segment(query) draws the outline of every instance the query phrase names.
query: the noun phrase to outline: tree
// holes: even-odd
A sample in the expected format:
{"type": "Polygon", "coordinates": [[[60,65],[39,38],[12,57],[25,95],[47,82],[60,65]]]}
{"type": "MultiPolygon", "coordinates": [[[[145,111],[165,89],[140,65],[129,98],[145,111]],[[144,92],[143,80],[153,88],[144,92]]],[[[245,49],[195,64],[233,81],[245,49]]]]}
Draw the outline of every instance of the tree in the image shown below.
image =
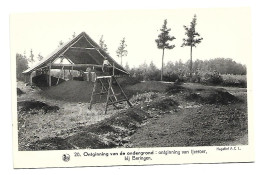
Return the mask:
{"type": "Polygon", "coordinates": [[[32,65],[35,61],[34,58],[33,50],[31,48],[30,53],[29,61],[32,65]]]}
{"type": "Polygon", "coordinates": [[[195,14],[190,25],[190,27],[188,27],[184,25],[185,33],[186,36],[187,34],[187,38],[185,39],[183,39],[183,43],[181,47],[186,46],[190,46],[190,78],[192,78],[192,48],[199,44],[204,39],[202,38],[201,38],[199,33],[196,32],[195,28],[197,24],[197,18],[195,14]]]}
{"type": "Polygon", "coordinates": [[[72,36],[72,38],[75,38],[76,37],[76,33],[74,32],[72,36]]]}
{"type": "Polygon", "coordinates": [[[62,40],[60,42],[59,40],[59,44],[58,47],[62,46],[64,44],[62,40]]]}
{"type": "Polygon", "coordinates": [[[123,38],[120,42],[119,46],[116,52],[118,57],[121,58],[121,65],[123,65],[122,62],[122,58],[123,56],[127,56],[128,52],[126,49],[127,45],[126,46],[125,38],[123,38]]]}
{"type": "Polygon", "coordinates": [[[108,50],[107,45],[106,45],[104,40],[103,39],[103,35],[102,35],[99,41],[99,44],[102,50],[103,49],[107,54],[108,52],[108,50]]]}
{"type": "Polygon", "coordinates": [[[18,80],[22,80],[23,74],[22,76],[22,72],[28,68],[28,62],[26,58],[27,57],[21,54],[17,53],[16,56],[16,77],[18,80]]]}
{"type": "Polygon", "coordinates": [[[124,68],[126,69],[124,70],[130,71],[130,68],[128,62],[126,62],[126,64],[124,68]]]}
{"type": "Polygon", "coordinates": [[[161,82],[163,79],[163,69],[164,61],[163,63],[164,57],[164,50],[167,49],[172,49],[176,46],[175,45],[171,45],[170,46],[169,41],[174,41],[172,40],[177,39],[173,36],[170,36],[169,33],[171,31],[170,27],[168,30],[167,25],[167,18],[166,20],[165,18],[164,23],[161,29],[160,28],[161,33],[158,35],[158,39],[155,40],[155,41],[157,44],[158,49],[162,49],[163,51],[162,56],[162,60],[161,77],[161,82]]]}
{"type": "Polygon", "coordinates": [[[38,57],[39,62],[40,61],[44,58],[43,57],[39,52],[37,59],[38,57]]]}

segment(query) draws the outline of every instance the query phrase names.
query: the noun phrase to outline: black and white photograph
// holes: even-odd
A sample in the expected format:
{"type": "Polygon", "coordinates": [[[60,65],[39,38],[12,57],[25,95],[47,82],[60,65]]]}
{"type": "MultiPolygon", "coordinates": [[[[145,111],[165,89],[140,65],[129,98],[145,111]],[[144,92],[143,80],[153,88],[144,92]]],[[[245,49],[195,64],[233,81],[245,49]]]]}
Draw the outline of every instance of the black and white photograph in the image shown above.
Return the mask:
{"type": "MultiPolygon", "coordinates": [[[[252,53],[252,44],[250,8],[244,7],[235,8],[222,8],[147,10],[68,12],[34,13],[19,13],[10,15],[10,30],[11,52],[15,77],[15,112],[13,123],[14,150],[18,154],[41,154],[45,156],[52,152],[61,151],[59,158],[63,163],[70,162],[79,157],[101,158],[106,159],[104,165],[139,164],[160,164],[163,155],[167,160],[171,156],[207,156],[220,155],[212,162],[233,162],[235,151],[238,157],[237,162],[253,161],[252,154],[248,152],[247,156],[238,156],[242,152],[252,148],[251,111],[250,77],[252,53]],[[231,154],[228,159],[221,159],[221,154],[231,154]],[[115,163],[104,157],[112,157],[120,161],[115,163]]],[[[200,164],[208,161],[203,157],[201,162],[194,158],[183,163],[195,162],[200,164]]],[[[93,161],[91,165],[101,166],[104,164],[93,161]]]]}

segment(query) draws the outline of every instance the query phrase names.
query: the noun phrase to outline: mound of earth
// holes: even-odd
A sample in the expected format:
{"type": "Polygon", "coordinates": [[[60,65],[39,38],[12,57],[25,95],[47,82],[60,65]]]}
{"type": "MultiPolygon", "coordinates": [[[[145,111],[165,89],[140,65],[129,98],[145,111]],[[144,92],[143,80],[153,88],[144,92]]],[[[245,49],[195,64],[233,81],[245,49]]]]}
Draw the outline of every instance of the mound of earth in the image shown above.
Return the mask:
{"type": "Polygon", "coordinates": [[[184,87],[179,84],[172,84],[174,85],[169,85],[171,86],[167,87],[166,92],[169,94],[175,94],[180,92],[189,91],[190,91],[190,90],[184,87]]]}
{"type": "MultiPolygon", "coordinates": [[[[49,77],[49,76],[45,74],[41,74],[41,75],[36,76],[32,78],[32,82],[35,83],[33,84],[41,88],[44,88],[49,87],[48,81],[47,81],[49,77]]],[[[53,86],[57,84],[58,78],[51,76],[51,85],[53,86]]],[[[59,84],[65,81],[65,80],[60,78],[58,84],[59,84]]]]}
{"type": "Polygon", "coordinates": [[[89,148],[93,149],[108,148],[113,148],[121,146],[127,146],[130,136],[135,133],[138,128],[150,118],[150,115],[139,108],[130,108],[121,111],[108,118],[103,120],[95,124],[87,126],[76,128],[76,132],[70,136],[66,138],[56,137],[43,139],[35,142],[30,145],[30,150],[55,150],[84,149],[89,148]]]}
{"type": "Polygon", "coordinates": [[[17,95],[19,96],[23,94],[25,94],[25,92],[24,92],[19,88],[17,88],[17,95]]]}
{"type": "Polygon", "coordinates": [[[74,145],[79,148],[85,149],[86,148],[112,148],[124,145],[128,143],[129,136],[136,132],[137,128],[139,128],[150,116],[149,114],[138,108],[130,108],[128,109],[117,113],[111,117],[104,120],[96,124],[94,124],[84,130],[84,132],[76,134],[68,138],[69,143],[74,145]],[[84,140],[84,142],[81,141],[84,140]]]}
{"type": "MultiPolygon", "coordinates": [[[[64,82],[59,85],[51,87],[41,92],[41,95],[43,95],[52,99],[68,101],[69,102],[90,102],[94,84],[92,82],[84,81],[69,80],[64,82]]],[[[101,95],[103,96],[97,95],[94,96],[93,103],[101,102],[105,102],[107,98],[107,93],[105,93],[101,95]]],[[[119,88],[115,86],[113,86],[114,91],[117,95],[117,96],[119,100],[121,96],[122,97],[121,93],[119,93],[119,88]]],[[[100,83],[97,83],[95,94],[101,92],[101,87],[102,87],[100,83]]],[[[106,84],[104,84],[107,89],[108,85],[108,84],[104,82],[106,84]]]]}
{"type": "Polygon", "coordinates": [[[90,100],[93,87],[93,83],[92,82],[82,81],[71,80],[69,81],[63,82],[62,84],[48,88],[47,90],[40,92],[44,95],[53,99],[69,101],[70,102],[89,102],[90,100]]]}
{"type": "Polygon", "coordinates": [[[222,88],[218,88],[220,89],[207,89],[196,92],[190,92],[186,97],[187,100],[191,101],[195,101],[200,103],[213,104],[222,104],[224,105],[232,103],[240,102],[241,100],[236,97],[228,92],[224,89],[222,88]]]}
{"type": "Polygon", "coordinates": [[[31,100],[33,101],[23,101],[17,102],[17,106],[19,114],[20,113],[38,113],[38,112],[43,110],[45,112],[43,113],[51,112],[55,112],[60,109],[59,108],[58,106],[51,106],[45,103],[39,101],[35,101],[31,100]]]}
{"type": "Polygon", "coordinates": [[[166,112],[170,110],[171,109],[177,109],[179,105],[180,104],[172,99],[173,98],[167,97],[169,98],[164,98],[156,100],[151,103],[144,108],[149,110],[150,109],[165,111],[166,112]]]}

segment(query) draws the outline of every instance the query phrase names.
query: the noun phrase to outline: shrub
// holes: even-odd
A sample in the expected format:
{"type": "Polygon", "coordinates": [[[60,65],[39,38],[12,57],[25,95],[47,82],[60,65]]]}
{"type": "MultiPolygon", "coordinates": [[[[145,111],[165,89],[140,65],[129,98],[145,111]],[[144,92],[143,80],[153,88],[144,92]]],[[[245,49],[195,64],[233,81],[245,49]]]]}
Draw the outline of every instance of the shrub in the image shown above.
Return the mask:
{"type": "Polygon", "coordinates": [[[22,80],[23,82],[24,78],[22,72],[28,68],[28,61],[25,59],[27,58],[22,55],[17,53],[16,56],[16,76],[17,80],[22,80]]]}
{"type": "Polygon", "coordinates": [[[178,74],[177,74],[173,72],[172,73],[164,74],[163,76],[163,80],[166,81],[175,82],[178,78],[179,80],[179,78],[178,74]]]}
{"type": "Polygon", "coordinates": [[[247,86],[247,79],[246,75],[233,75],[227,74],[229,75],[222,75],[223,79],[222,85],[225,86],[232,86],[246,88],[247,86]]]}
{"type": "Polygon", "coordinates": [[[201,80],[200,80],[202,84],[211,85],[218,85],[222,84],[223,80],[222,76],[216,71],[212,72],[201,73],[201,80]]]}

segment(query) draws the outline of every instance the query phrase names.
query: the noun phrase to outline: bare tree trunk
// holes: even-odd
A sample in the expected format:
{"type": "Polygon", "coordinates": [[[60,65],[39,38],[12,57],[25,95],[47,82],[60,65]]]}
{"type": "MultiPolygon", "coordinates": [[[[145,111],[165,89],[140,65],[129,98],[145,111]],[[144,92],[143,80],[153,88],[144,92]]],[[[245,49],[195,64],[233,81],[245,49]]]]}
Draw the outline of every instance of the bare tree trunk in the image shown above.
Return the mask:
{"type": "Polygon", "coordinates": [[[191,44],[190,57],[190,77],[192,80],[192,46],[191,44]]]}
{"type": "Polygon", "coordinates": [[[164,58],[164,48],[163,48],[162,61],[161,75],[161,81],[163,81],[163,72],[164,58]]]}

